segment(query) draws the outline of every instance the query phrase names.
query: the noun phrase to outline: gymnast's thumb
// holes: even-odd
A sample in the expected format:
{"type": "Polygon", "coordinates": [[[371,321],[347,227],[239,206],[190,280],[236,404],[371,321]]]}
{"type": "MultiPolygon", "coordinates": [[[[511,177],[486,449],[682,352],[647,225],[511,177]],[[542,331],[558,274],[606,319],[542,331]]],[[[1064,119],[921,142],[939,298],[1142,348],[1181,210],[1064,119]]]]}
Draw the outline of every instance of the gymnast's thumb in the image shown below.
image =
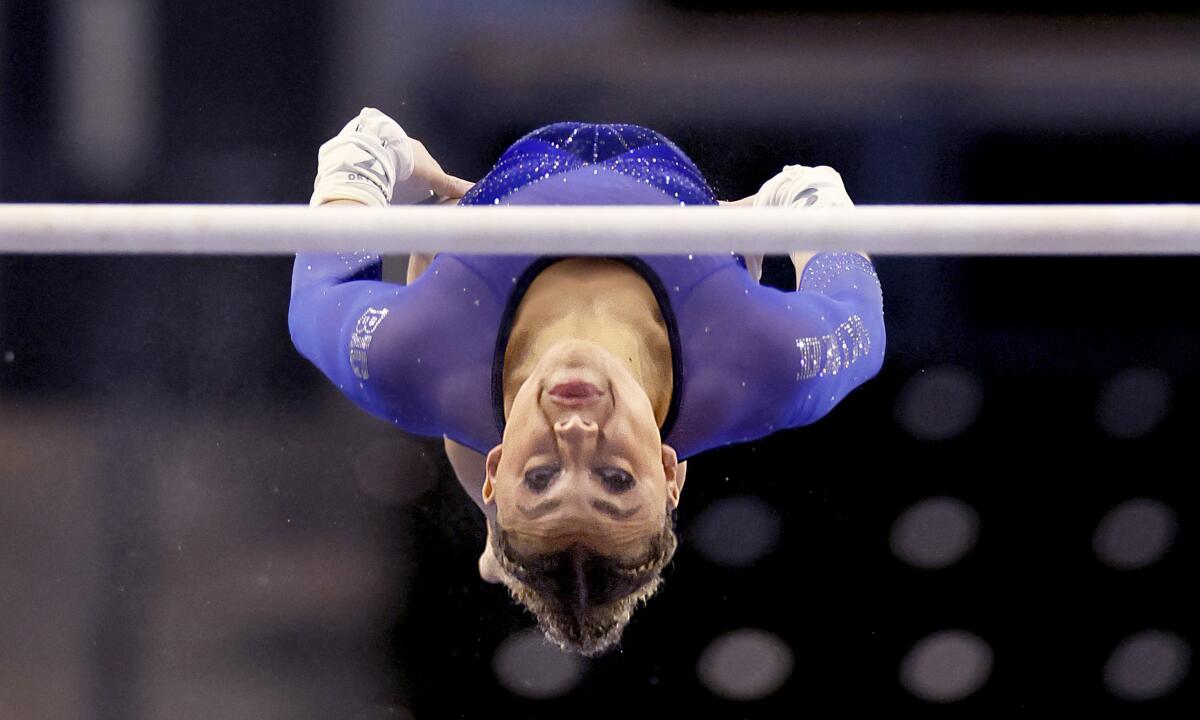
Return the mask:
{"type": "Polygon", "coordinates": [[[460,198],[470,190],[474,183],[446,174],[442,174],[431,181],[431,188],[438,195],[443,197],[455,199],[460,198]]]}

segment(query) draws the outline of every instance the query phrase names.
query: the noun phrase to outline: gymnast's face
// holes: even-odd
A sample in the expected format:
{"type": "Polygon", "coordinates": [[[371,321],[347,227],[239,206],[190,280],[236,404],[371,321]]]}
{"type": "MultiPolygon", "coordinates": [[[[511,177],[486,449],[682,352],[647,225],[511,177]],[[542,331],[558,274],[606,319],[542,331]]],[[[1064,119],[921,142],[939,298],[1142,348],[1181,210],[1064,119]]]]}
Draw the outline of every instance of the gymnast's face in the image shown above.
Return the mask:
{"type": "Polygon", "coordinates": [[[506,530],[511,545],[519,552],[534,554],[553,552],[575,544],[585,544],[600,553],[634,562],[645,553],[648,539],[661,533],[668,507],[677,506],[686,464],[679,464],[674,450],[661,442],[652,407],[645,391],[617,357],[598,344],[574,339],[558,343],[542,356],[513,399],[502,443],[487,454],[484,501],[496,504],[498,523],[506,530]]]}

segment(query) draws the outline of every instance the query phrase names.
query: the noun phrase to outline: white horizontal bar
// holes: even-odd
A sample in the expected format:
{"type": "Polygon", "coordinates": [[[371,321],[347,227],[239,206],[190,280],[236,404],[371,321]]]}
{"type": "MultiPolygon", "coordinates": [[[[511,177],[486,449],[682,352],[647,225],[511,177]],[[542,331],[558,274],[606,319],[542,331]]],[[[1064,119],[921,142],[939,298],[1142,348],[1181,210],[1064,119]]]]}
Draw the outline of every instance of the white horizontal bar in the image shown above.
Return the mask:
{"type": "Polygon", "coordinates": [[[728,207],[585,206],[491,207],[419,206],[373,209],[347,207],[176,205],[0,205],[0,253],[289,254],[298,251],[366,250],[387,254],[437,251],[482,254],[565,254],[578,255],[737,252],[779,254],[794,250],[855,250],[882,255],[1151,255],[1200,253],[1200,205],[1066,206],[863,206],[845,209],[803,209],[728,207]]]}

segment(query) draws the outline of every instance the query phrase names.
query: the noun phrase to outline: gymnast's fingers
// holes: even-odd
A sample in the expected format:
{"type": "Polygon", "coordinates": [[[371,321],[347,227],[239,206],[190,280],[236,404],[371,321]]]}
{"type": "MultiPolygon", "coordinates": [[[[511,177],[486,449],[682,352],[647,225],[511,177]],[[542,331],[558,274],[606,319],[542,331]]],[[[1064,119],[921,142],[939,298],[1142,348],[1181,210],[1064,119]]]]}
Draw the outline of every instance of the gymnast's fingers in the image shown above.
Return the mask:
{"type": "Polygon", "coordinates": [[[431,179],[431,186],[434,192],[438,195],[447,198],[457,199],[462,197],[473,187],[474,183],[448,174],[443,173],[431,179]]]}
{"type": "Polygon", "coordinates": [[[413,151],[415,168],[413,173],[413,177],[425,183],[437,196],[453,199],[461,198],[474,183],[447,174],[440,165],[431,155],[425,145],[418,140],[410,138],[413,151]]]}

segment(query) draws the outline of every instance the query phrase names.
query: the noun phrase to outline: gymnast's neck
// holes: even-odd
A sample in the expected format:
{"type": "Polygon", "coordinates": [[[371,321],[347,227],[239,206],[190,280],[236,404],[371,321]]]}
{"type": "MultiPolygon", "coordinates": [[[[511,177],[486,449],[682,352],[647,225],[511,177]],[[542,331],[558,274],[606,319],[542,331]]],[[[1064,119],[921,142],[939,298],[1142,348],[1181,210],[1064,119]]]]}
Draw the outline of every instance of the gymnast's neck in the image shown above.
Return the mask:
{"type": "Polygon", "coordinates": [[[596,343],[621,360],[650,399],[657,424],[662,427],[670,405],[672,386],[672,360],[667,329],[652,290],[643,278],[627,265],[618,261],[601,258],[570,258],[549,266],[533,280],[517,309],[505,354],[503,382],[505,418],[509,416],[514,397],[544,352],[562,340],[578,339],[596,343]]]}

